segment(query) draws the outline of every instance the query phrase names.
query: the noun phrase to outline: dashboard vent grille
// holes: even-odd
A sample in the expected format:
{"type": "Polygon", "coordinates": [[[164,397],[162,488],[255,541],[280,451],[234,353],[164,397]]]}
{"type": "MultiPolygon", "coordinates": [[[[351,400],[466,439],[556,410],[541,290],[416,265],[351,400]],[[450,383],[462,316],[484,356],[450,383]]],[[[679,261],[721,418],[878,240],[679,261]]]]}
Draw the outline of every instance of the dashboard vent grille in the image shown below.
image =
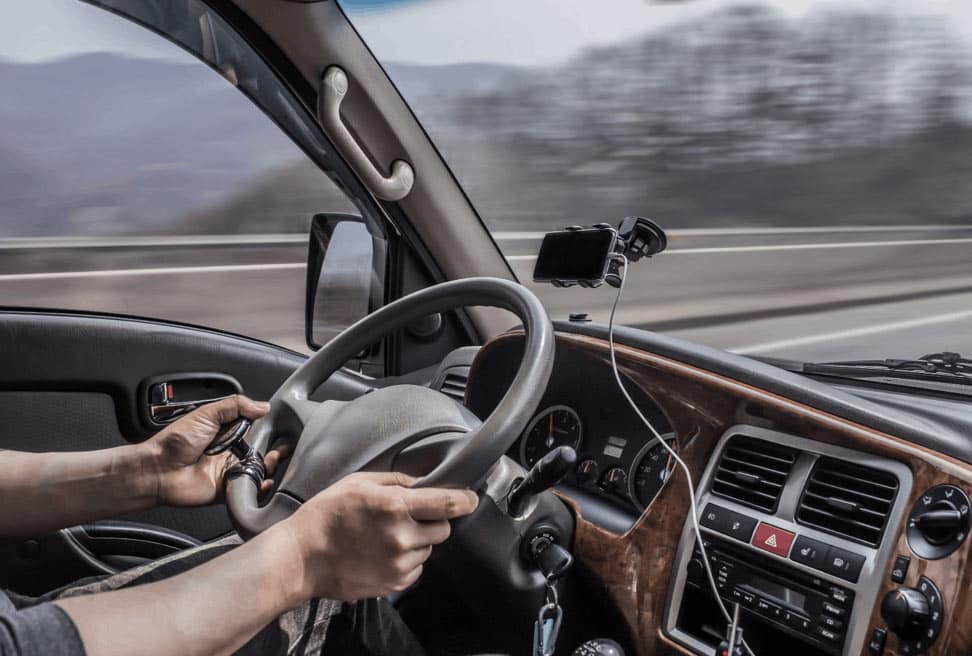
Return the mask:
{"type": "Polygon", "coordinates": [[[465,397],[465,393],[468,380],[468,368],[464,367],[454,367],[446,372],[439,389],[438,390],[463,404],[465,397]]]}
{"type": "Polygon", "coordinates": [[[770,513],[776,511],[780,496],[799,452],[795,449],[737,434],[729,439],[717,467],[711,490],[715,494],[770,513]]]}
{"type": "Polygon", "coordinates": [[[796,516],[797,521],[835,535],[875,547],[879,544],[899,486],[898,478],[891,473],[831,458],[821,457],[814,465],[800,501],[796,516]]]}

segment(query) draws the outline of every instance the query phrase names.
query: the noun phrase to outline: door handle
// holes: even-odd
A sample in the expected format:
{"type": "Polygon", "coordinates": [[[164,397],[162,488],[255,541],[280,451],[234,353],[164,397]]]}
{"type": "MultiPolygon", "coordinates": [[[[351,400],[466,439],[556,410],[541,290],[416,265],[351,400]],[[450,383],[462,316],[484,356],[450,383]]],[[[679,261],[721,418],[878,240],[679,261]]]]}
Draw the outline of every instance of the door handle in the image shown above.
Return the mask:
{"type": "Polygon", "coordinates": [[[150,418],[157,423],[169,423],[182,416],[203,405],[228,398],[232,395],[230,395],[192,401],[153,403],[149,406],[150,418]]]}
{"type": "Polygon", "coordinates": [[[333,65],[326,69],[319,89],[317,109],[318,119],[327,134],[355,172],[370,191],[379,199],[389,201],[398,201],[408,195],[414,183],[414,170],[408,162],[400,159],[394,160],[391,165],[391,175],[387,177],[382,174],[364,151],[360,144],[350,132],[340,115],[340,107],[349,89],[349,80],[347,75],[340,67],[333,65]]]}
{"type": "Polygon", "coordinates": [[[235,379],[224,374],[210,373],[186,373],[153,378],[143,383],[143,408],[147,409],[148,418],[152,425],[161,425],[169,423],[203,405],[225,399],[241,392],[242,388],[235,379]]]}

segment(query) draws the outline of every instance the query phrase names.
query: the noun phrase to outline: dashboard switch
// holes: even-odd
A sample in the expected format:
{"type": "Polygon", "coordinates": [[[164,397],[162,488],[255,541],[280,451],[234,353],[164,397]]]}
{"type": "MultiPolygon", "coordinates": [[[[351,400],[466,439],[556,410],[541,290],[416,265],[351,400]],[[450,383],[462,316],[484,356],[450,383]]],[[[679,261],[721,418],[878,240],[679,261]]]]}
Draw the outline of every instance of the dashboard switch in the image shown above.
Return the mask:
{"type": "Polygon", "coordinates": [[[837,547],[830,547],[823,570],[831,574],[852,582],[857,582],[865,560],[863,556],[853,553],[837,547]]]}
{"type": "Polygon", "coordinates": [[[783,557],[787,556],[795,536],[792,532],[761,522],[760,522],[752,539],[753,546],[783,557]]]}
{"type": "Polygon", "coordinates": [[[827,558],[827,554],[830,547],[826,543],[801,535],[796,538],[790,557],[791,560],[818,569],[822,569],[827,558]]]}
{"type": "Polygon", "coordinates": [[[709,503],[704,509],[701,515],[699,522],[702,526],[712,529],[716,531],[723,532],[727,522],[730,511],[715,504],[709,503]]]}
{"type": "Polygon", "coordinates": [[[891,574],[891,581],[898,583],[904,583],[910,563],[910,556],[898,555],[895,559],[891,574]]]}
{"type": "Polygon", "coordinates": [[[744,542],[749,542],[757,523],[756,519],[730,510],[709,502],[703,511],[700,520],[701,525],[744,542]]]}
{"type": "Polygon", "coordinates": [[[868,652],[869,656],[883,656],[887,635],[887,632],[881,628],[875,628],[872,632],[868,645],[868,652]]]}

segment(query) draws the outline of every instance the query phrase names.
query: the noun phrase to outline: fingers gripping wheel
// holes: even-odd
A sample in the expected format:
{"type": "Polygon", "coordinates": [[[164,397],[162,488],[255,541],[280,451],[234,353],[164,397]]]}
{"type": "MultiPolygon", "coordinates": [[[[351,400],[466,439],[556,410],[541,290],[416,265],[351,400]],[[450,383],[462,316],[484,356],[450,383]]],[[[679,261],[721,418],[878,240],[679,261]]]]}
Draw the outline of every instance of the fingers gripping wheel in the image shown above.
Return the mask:
{"type": "Polygon", "coordinates": [[[518,283],[494,278],[467,278],[426,288],[387,305],[350,326],[311,357],[285,381],[270,400],[271,412],[254,423],[248,435],[253,449],[266,454],[275,438],[296,439],[293,457],[276,493],[262,506],[258,501],[259,483],[250,477],[239,477],[227,483],[227,505],[231,519],[242,537],[249,538],[293,513],[302,502],[355,470],[391,470],[405,450],[420,442],[451,440],[445,456],[415,486],[468,487],[476,489],[494,464],[517,439],[540,402],[551,373],[554,356],[554,334],[548,315],[536,296],[518,283]],[[422,386],[400,385],[380,389],[349,402],[312,402],[308,396],[354,355],[386,335],[431,314],[444,312],[466,306],[490,306],[509,310],[521,320],[526,333],[524,356],[512,385],[490,416],[482,422],[447,396],[422,386]]]}

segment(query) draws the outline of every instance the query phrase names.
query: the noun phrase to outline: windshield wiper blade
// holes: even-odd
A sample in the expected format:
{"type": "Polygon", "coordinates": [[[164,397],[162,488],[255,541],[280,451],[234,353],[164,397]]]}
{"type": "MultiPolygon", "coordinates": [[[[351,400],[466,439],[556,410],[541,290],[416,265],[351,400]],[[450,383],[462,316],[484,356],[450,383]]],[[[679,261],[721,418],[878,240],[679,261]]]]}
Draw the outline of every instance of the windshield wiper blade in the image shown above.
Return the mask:
{"type": "Polygon", "coordinates": [[[918,370],[933,373],[972,373],[972,359],[962,357],[959,353],[951,352],[942,352],[925,355],[917,359],[895,359],[846,361],[815,363],[822,366],[875,367],[897,370],[918,370]]]}
{"type": "Polygon", "coordinates": [[[803,364],[804,373],[875,377],[882,376],[894,377],[898,376],[921,379],[935,379],[944,380],[967,379],[972,380],[972,359],[965,358],[954,352],[930,353],[917,359],[854,360],[803,364]]]}

